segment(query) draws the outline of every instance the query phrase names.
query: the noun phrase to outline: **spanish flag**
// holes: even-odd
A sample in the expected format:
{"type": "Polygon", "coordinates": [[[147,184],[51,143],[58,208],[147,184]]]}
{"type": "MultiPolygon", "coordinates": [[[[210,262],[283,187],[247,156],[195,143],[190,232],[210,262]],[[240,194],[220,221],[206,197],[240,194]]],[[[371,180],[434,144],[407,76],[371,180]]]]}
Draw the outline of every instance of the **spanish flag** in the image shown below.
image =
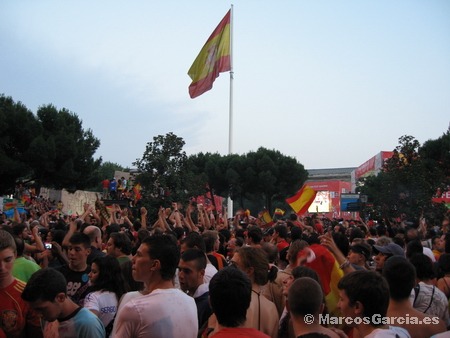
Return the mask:
{"type": "Polygon", "coordinates": [[[314,270],[319,276],[325,297],[325,300],[328,312],[333,315],[338,316],[340,311],[337,308],[337,304],[339,300],[339,290],[337,286],[338,282],[343,276],[343,272],[340,268],[334,256],[326,248],[319,244],[311,244],[310,249],[315,253],[315,259],[310,262],[305,263],[306,266],[314,270]]]}
{"type": "Polygon", "coordinates": [[[133,189],[135,196],[135,201],[139,201],[140,200],[142,196],[141,195],[141,186],[138,182],[133,188],[133,189]]]}
{"type": "Polygon", "coordinates": [[[280,208],[276,208],[274,211],[274,214],[278,216],[283,216],[285,212],[285,211],[280,208]]]}
{"type": "Polygon", "coordinates": [[[268,210],[264,210],[260,213],[260,217],[265,224],[272,222],[273,220],[268,210]]]}
{"type": "Polygon", "coordinates": [[[213,83],[221,72],[231,71],[231,65],[230,32],[231,12],[231,8],[208,39],[190,68],[188,74],[192,80],[192,82],[189,87],[189,92],[191,99],[199,96],[213,87],[213,83]]]}
{"type": "Polygon", "coordinates": [[[317,191],[306,185],[304,185],[295,195],[285,200],[298,215],[306,213],[309,207],[315,199],[317,191]]]}

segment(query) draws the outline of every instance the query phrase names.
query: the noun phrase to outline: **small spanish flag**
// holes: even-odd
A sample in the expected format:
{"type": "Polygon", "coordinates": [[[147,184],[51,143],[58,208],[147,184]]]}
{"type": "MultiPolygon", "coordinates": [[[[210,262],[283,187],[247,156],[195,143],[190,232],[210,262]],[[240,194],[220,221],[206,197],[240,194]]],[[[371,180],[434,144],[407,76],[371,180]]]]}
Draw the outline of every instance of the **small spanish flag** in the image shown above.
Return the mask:
{"type": "Polygon", "coordinates": [[[285,211],[279,208],[276,208],[274,212],[275,215],[279,216],[283,216],[285,212],[285,211]]]}
{"type": "Polygon", "coordinates": [[[306,213],[309,207],[315,199],[317,191],[306,185],[304,185],[295,195],[285,200],[298,215],[306,213]]]}
{"type": "Polygon", "coordinates": [[[266,224],[272,222],[273,220],[268,210],[263,210],[261,213],[261,218],[264,222],[266,224]]]}

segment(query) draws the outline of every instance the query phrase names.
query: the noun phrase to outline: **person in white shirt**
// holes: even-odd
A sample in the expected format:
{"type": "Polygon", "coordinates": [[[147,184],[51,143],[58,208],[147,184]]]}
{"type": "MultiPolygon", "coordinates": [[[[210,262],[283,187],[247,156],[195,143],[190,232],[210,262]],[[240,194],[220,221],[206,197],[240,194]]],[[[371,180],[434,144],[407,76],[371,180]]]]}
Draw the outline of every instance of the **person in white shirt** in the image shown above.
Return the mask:
{"type": "Polygon", "coordinates": [[[415,254],[410,259],[410,263],[416,268],[416,281],[417,283],[410,295],[410,302],[414,308],[426,314],[438,317],[444,321],[447,327],[450,325],[450,321],[448,307],[448,300],[445,294],[440,289],[435,286],[435,275],[433,269],[433,264],[430,258],[424,254],[415,254]]]}
{"type": "Polygon", "coordinates": [[[180,257],[175,238],[168,235],[152,235],[143,240],[132,260],[133,278],[137,281],[142,281],[145,286],[143,295],[130,300],[120,308],[115,321],[112,337],[123,338],[144,337],[165,338],[178,337],[195,338],[198,332],[197,309],[194,299],[175,287],[173,281],[180,257]]]}
{"type": "Polygon", "coordinates": [[[91,270],[89,274],[90,283],[89,292],[84,299],[84,307],[88,309],[99,317],[106,329],[107,337],[111,333],[115,316],[118,308],[118,302],[125,292],[124,281],[121,272],[121,268],[116,258],[108,255],[107,256],[95,258],[91,266],[91,270]]]}

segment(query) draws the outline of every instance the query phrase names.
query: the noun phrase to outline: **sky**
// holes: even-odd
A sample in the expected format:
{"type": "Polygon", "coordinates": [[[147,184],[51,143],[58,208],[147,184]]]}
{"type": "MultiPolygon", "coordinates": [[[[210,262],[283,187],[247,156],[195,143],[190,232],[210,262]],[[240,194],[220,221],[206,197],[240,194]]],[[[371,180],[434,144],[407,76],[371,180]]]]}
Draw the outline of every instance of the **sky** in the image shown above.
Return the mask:
{"type": "MultiPolygon", "coordinates": [[[[420,143],[440,137],[450,126],[450,0],[383,0],[371,1],[349,0],[292,0],[278,1],[234,0],[233,5],[233,94],[232,153],[243,154],[265,147],[295,158],[307,169],[357,167],[379,152],[393,150],[402,135],[413,135],[420,143]]],[[[189,98],[188,89],[191,80],[186,73],[209,36],[232,5],[230,1],[172,0],[159,1],[145,0],[123,1],[111,0],[45,1],[0,1],[0,93],[21,102],[35,114],[41,105],[53,104],[59,109],[65,108],[78,115],[85,129],[90,129],[102,143],[93,157],[132,168],[135,160],[142,157],[147,144],[156,136],[172,132],[185,140],[184,149],[188,155],[208,152],[226,155],[229,151],[230,74],[224,72],[216,79],[213,89],[194,99],[189,98]]]]}

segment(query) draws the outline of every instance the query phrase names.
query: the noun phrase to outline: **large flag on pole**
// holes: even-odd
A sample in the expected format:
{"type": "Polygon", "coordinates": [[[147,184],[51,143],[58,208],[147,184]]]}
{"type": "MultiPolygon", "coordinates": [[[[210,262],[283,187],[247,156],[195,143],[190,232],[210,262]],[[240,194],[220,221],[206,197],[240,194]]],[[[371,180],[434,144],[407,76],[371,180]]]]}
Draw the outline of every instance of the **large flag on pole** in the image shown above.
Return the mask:
{"type": "Polygon", "coordinates": [[[317,191],[306,185],[304,185],[295,195],[285,200],[298,215],[306,213],[309,207],[315,199],[317,191]]]}
{"type": "Polygon", "coordinates": [[[219,73],[229,71],[231,70],[230,57],[230,25],[231,11],[230,9],[208,39],[190,68],[187,74],[191,77],[192,81],[189,87],[189,92],[191,99],[199,96],[213,87],[213,83],[219,75],[219,73]]]}

